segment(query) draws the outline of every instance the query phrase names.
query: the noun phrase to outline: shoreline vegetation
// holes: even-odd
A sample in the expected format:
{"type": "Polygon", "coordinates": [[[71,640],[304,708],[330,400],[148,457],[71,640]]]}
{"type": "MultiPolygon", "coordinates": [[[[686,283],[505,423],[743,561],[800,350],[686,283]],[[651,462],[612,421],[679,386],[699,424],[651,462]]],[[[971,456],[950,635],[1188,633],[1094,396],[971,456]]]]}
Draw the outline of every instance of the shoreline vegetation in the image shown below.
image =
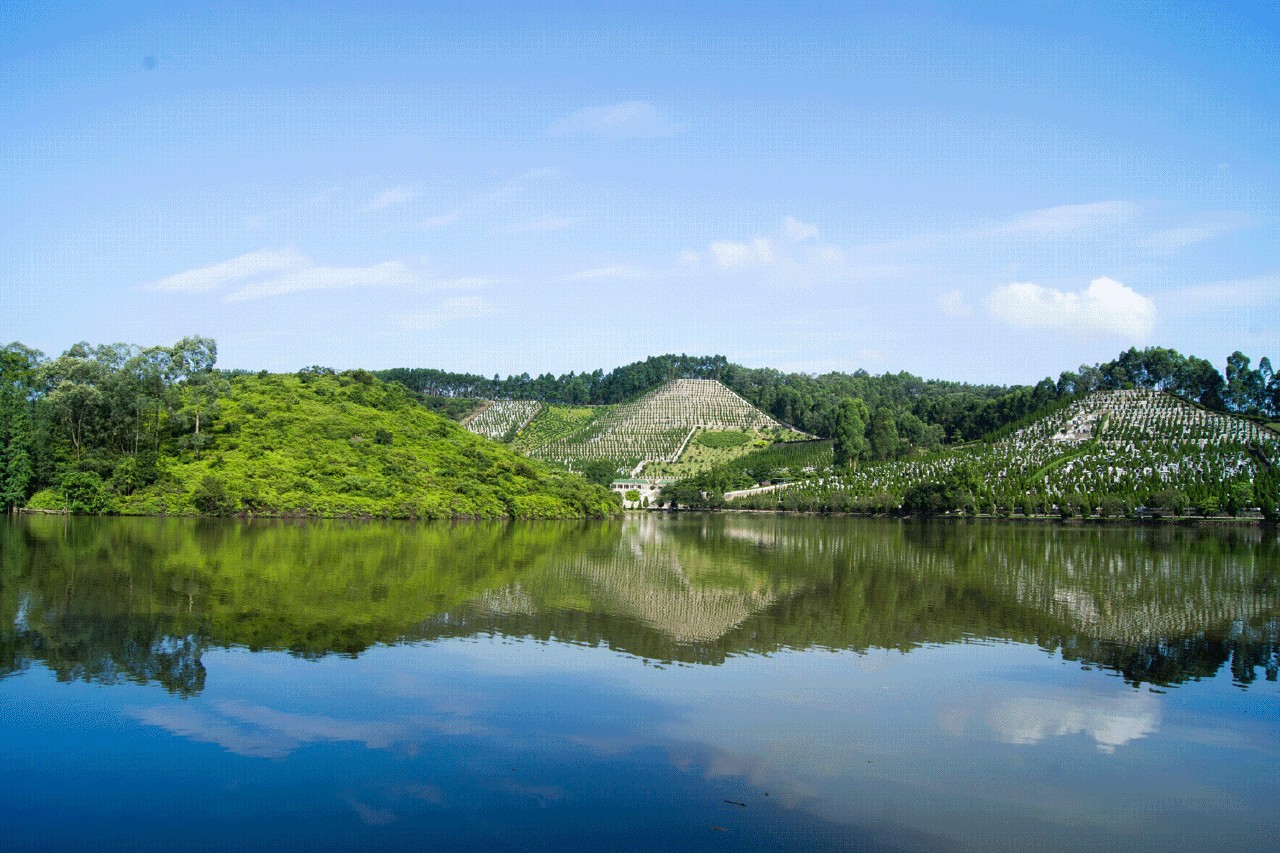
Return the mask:
{"type": "MultiPolygon", "coordinates": [[[[823,518],[854,518],[880,521],[939,522],[1039,522],[1078,526],[1091,525],[1125,526],[1172,525],[1188,527],[1211,526],[1280,526],[1280,522],[1257,514],[1237,516],[1216,516],[1172,515],[1165,512],[1153,512],[1136,516],[1065,516],[1057,514],[1020,515],[946,513],[934,515],[913,515],[888,512],[859,512],[746,508],[729,506],[716,508],[698,507],[654,507],[626,509],[626,513],[718,513],[823,518]]],[[[119,516],[145,518],[220,518],[243,521],[450,521],[492,521],[501,519],[459,516],[438,518],[361,515],[327,515],[250,513],[244,512],[230,515],[166,514],[119,516]]],[[[16,515],[45,515],[75,517],[94,517],[66,510],[28,507],[12,507],[10,513],[16,515]]],[[[617,515],[593,517],[528,518],[522,520],[607,520],[617,515]]]]}
{"type": "Polygon", "coordinates": [[[852,518],[883,521],[934,522],[1003,522],[1024,523],[1035,522],[1074,526],[1094,525],[1123,526],[1174,525],[1188,527],[1211,526],[1279,526],[1280,522],[1257,514],[1237,516],[1212,516],[1208,517],[1154,513],[1137,516],[1064,516],[1057,514],[1020,515],[947,513],[932,515],[913,515],[884,512],[871,513],[811,510],[765,509],[727,506],[713,509],[695,507],[635,509],[627,512],[699,512],[811,517],[816,518],[852,518]]]}
{"type": "Polygon", "coordinates": [[[1029,386],[978,386],[895,374],[789,374],[731,364],[722,356],[657,356],[604,373],[494,379],[430,370],[340,371],[314,366],[289,374],[216,369],[216,342],[190,336],[169,347],[76,344],[54,360],[18,343],[0,347],[0,509],[90,515],[385,519],[552,519],[617,517],[627,507],[762,511],[862,516],[1246,523],[1280,516],[1280,380],[1265,357],[1255,369],[1239,351],[1229,357],[1225,376],[1204,360],[1161,348],[1131,349],[1116,359],[1029,386]]]}
{"type": "Polygon", "coordinates": [[[216,346],[210,339],[187,338],[170,348],[77,345],[53,362],[18,344],[3,348],[5,405],[0,420],[0,463],[5,499],[0,505],[87,515],[342,517],[356,518],[483,519],[603,518],[619,514],[621,504],[609,491],[570,472],[524,457],[504,445],[477,436],[420,405],[407,389],[361,370],[339,372],[311,367],[295,374],[227,373],[215,370],[216,346]]]}

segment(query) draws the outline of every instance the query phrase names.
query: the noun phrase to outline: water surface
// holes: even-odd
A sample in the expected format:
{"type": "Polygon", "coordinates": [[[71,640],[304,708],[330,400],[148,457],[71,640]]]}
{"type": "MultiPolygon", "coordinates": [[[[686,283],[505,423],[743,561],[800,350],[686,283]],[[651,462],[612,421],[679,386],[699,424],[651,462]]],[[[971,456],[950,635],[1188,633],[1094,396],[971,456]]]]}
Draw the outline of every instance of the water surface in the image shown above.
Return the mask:
{"type": "Polygon", "coordinates": [[[5,850],[668,849],[1080,850],[1271,849],[1280,827],[1280,548],[1275,531],[1108,528],[680,514],[601,523],[443,524],[23,518],[0,521],[0,832],[5,850]]]}

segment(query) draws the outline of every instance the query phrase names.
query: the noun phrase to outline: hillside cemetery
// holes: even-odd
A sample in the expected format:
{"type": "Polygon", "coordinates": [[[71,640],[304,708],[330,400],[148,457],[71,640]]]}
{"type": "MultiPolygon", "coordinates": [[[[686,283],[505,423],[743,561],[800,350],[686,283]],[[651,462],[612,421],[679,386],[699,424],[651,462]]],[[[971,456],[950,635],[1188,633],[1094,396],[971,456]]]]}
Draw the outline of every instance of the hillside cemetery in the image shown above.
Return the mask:
{"type": "Polygon", "coordinates": [[[737,498],[730,505],[748,508],[772,508],[891,511],[901,506],[909,489],[919,484],[944,482],[961,470],[974,481],[972,511],[1012,513],[1121,513],[1144,505],[1178,513],[1194,507],[1207,515],[1253,502],[1255,480],[1272,477],[1280,458],[1280,435],[1248,420],[1207,411],[1171,395],[1149,390],[1098,391],[1001,439],[905,460],[860,464],[853,470],[818,469],[804,481],[737,498]]]}
{"type": "MultiPolygon", "coordinates": [[[[738,432],[750,438],[767,431],[780,437],[792,432],[715,380],[674,379],[631,402],[606,406],[543,405],[508,439],[519,452],[579,470],[585,462],[604,459],[615,463],[620,471],[637,472],[647,463],[676,463],[696,433],[738,432]]],[[[482,421],[499,404],[495,403],[466,425],[475,432],[485,427],[482,421]]],[[[507,418],[494,423],[508,426],[530,410],[524,407],[518,414],[494,414],[492,418],[507,418]]],[[[746,443],[735,437],[722,439],[708,439],[709,445],[746,443]]],[[[506,401],[505,411],[515,405],[540,406],[526,401],[506,401]]]]}
{"type": "Polygon", "coordinates": [[[513,400],[488,401],[479,411],[462,422],[463,426],[474,433],[497,441],[509,441],[536,416],[542,407],[541,403],[535,401],[513,400]]]}

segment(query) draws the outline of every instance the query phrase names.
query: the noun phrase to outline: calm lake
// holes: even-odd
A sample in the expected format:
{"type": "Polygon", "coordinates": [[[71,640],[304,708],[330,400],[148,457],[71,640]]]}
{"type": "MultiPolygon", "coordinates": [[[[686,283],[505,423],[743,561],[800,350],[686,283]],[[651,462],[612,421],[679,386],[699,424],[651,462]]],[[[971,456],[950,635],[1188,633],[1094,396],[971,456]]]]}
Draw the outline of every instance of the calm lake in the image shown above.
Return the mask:
{"type": "Polygon", "coordinates": [[[605,523],[441,524],[0,517],[0,849],[17,850],[1047,850],[1275,850],[1280,829],[1280,545],[1275,530],[1094,527],[985,523],[922,523],[739,515],[646,515],[605,523]]]}

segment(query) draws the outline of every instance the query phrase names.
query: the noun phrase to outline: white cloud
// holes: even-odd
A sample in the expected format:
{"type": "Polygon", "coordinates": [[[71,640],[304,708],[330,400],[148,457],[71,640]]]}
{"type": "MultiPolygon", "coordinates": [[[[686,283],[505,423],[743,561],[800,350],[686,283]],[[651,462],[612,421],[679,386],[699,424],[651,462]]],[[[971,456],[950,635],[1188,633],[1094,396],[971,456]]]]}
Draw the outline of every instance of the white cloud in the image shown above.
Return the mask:
{"type": "Polygon", "coordinates": [[[404,331],[416,332],[437,330],[456,321],[481,318],[489,315],[490,311],[488,304],[480,297],[464,296],[447,299],[435,309],[431,311],[402,315],[395,320],[395,324],[404,331]]]}
{"type": "Polygon", "coordinates": [[[1092,279],[1089,287],[1080,292],[1066,292],[1032,283],[1013,283],[997,288],[987,296],[984,305],[991,315],[1011,325],[1032,328],[1051,328],[1074,332],[1112,334],[1136,341],[1146,339],[1154,329],[1156,312],[1154,302],[1121,283],[1105,277],[1092,279]]]}
{"type": "Polygon", "coordinates": [[[937,306],[946,314],[953,316],[968,316],[973,314],[972,306],[968,305],[962,292],[957,289],[944,294],[937,300],[937,306]]]}
{"type": "Polygon", "coordinates": [[[386,261],[367,266],[351,267],[322,266],[291,248],[283,251],[262,250],[206,267],[184,272],[148,286],[149,289],[194,292],[204,292],[235,284],[240,286],[225,296],[225,300],[236,302],[313,291],[343,290],[355,288],[416,286],[422,291],[473,290],[495,283],[497,279],[481,276],[441,277],[425,278],[422,270],[429,268],[429,258],[423,256],[414,268],[401,261],[386,261]]]}
{"type": "Polygon", "coordinates": [[[1223,221],[1188,225],[1155,232],[1143,241],[1143,245],[1155,254],[1172,255],[1188,247],[1226,235],[1247,227],[1248,222],[1242,221],[1223,221]]]}
{"type": "Polygon", "coordinates": [[[228,301],[241,301],[308,291],[346,289],[360,287],[406,285],[418,283],[418,277],[402,263],[397,261],[388,261],[366,267],[351,267],[347,268],[315,266],[249,284],[227,296],[228,301]]]}
{"type": "Polygon", "coordinates": [[[420,193],[407,187],[394,187],[383,191],[370,202],[364,211],[369,212],[404,203],[416,198],[420,193]]]}
{"type": "Polygon", "coordinates": [[[818,283],[854,278],[854,274],[839,246],[817,242],[818,228],[788,217],[777,235],[758,236],[742,242],[725,240],[711,242],[705,251],[684,250],[679,257],[680,265],[686,273],[696,271],[701,267],[721,275],[746,275],[755,277],[759,283],[774,287],[806,287],[818,283]]]}
{"type": "Polygon", "coordinates": [[[418,223],[418,227],[424,230],[429,230],[446,226],[453,224],[457,221],[460,215],[460,211],[454,210],[447,213],[427,218],[418,223]]]}
{"type": "Polygon", "coordinates": [[[1106,201],[1085,204],[1063,205],[1029,211],[987,232],[992,236],[1012,235],[1059,236],[1121,225],[1132,220],[1138,214],[1138,206],[1128,201],[1106,201]]]}
{"type": "Polygon", "coordinates": [[[433,279],[423,283],[422,290],[471,290],[478,289],[500,282],[497,278],[481,276],[464,276],[451,279],[433,279]]]}
{"type": "Polygon", "coordinates": [[[629,101],[623,103],[589,108],[581,110],[555,122],[548,128],[547,133],[553,136],[563,136],[584,134],[611,139],[669,136],[682,129],[671,123],[650,104],[642,101],[629,101]]]}
{"type": "Polygon", "coordinates": [[[815,226],[804,223],[789,215],[784,222],[783,233],[786,239],[792,242],[800,242],[811,239],[816,239],[819,235],[819,229],[815,226]]]}
{"type": "Polygon", "coordinates": [[[203,710],[190,706],[161,706],[131,709],[128,713],[142,723],[164,729],[175,735],[199,742],[216,744],[235,754],[268,758],[283,758],[303,744],[329,742],[356,742],[370,749],[390,750],[404,744],[421,744],[436,734],[463,735],[476,733],[480,728],[469,720],[446,714],[394,720],[349,720],[288,712],[238,701],[221,701],[203,710]]]}
{"type": "Polygon", "coordinates": [[[565,229],[576,224],[577,220],[572,218],[553,216],[545,216],[514,225],[508,228],[508,233],[541,233],[565,229]]]}
{"type": "Polygon", "coordinates": [[[765,238],[755,238],[749,242],[739,243],[728,241],[719,241],[709,244],[709,251],[712,258],[718,266],[729,268],[752,266],[768,266],[774,264],[777,258],[770,240],[765,238]]]}
{"type": "Polygon", "coordinates": [[[1173,315],[1186,316],[1269,306],[1280,304],[1280,274],[1250,279],[1233,280],[1176,288],[1160,296],[1161,309],[1173,315]]]}
{"type": "Polygon", "coordinates": [[[1158,731],[1160,724],[1159,705],[1150,694],[1131,691],[1117,696],[1027,696],[1000,703],[989,712],[987,722],[1001,740],[1014,744],[1038,744],[1049,738],[1085,734],[1092,738],[1099,752],[1111,754],[1119,747],[1158,731]]]}
{"type": "Polygon", "coordinates": [[[627,266],[612,266],[586,270],[564,276],[562,280],[567,281],[584,281],[600,279],[638,279],[651,277],[653,274],[635,267],[627,266]]]}
{"type": "Polygon", "coordinates": [[[470,200],[472,205],[483,206],[506,200],[522,195],[534,184],[547,182],[556,178],[560,175],[560,170],[554,167],[544,167],[529,170],[498,185],[477,193],[470,200]]]}
{"type": "Polygon", "coordinates": [[[959,249],[964,250],[990,246],[993,241],[1011,237],[1023,242],[1039,239],[1083,238],[1096,237],[1102,234],[1113,237],[1107,230],[1125,226],[1131,230],[1142,209],[1132,202],[1117,200],[1074,205],[1063,205],[1024,212],[998,224],[976,227],[971,224],[941,231],[857,246],[855,250],[861,256],[903,256],[959,249]]]}
{"type": "Polygon", "coordinates": [[[208,292],[234,282],[268,274],[285,272],[308,266],[312,262],[291,246],[282,250],[263,249],[207,266],[188,270],[144,286],[148,290],[171,292],[208,292]]]}

